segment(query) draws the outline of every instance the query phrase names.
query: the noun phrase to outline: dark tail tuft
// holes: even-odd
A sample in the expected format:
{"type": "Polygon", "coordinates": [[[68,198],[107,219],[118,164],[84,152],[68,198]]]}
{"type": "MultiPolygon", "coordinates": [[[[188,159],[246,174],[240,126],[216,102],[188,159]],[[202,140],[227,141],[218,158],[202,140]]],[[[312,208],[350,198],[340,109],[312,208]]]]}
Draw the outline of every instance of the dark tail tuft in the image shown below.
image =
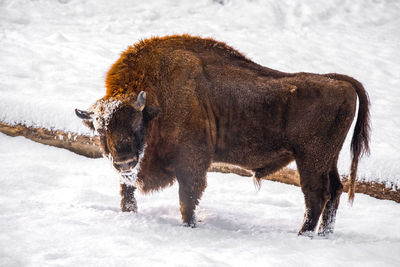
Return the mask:
{"type": "Polygon", "coordinates": [[[357,171],[358,163],[359,159],[364,155],[369,155],[370,151],[369,145],[370,135],[370,116],[369,109],[370,103],[368,95],[361,83],[351,77],[344,75],[334,73],[323,75],[333,79],[339,80],[346,81],[352,84],[355,89],[358,96],[359,101],[359,105],[357,118],[351,142],[352,163],[351,166],[349,184],[349,189],[348,193],[349,197],[349,202],[352,204],[354,200],[355,188],[355,183],[357,171]]]}

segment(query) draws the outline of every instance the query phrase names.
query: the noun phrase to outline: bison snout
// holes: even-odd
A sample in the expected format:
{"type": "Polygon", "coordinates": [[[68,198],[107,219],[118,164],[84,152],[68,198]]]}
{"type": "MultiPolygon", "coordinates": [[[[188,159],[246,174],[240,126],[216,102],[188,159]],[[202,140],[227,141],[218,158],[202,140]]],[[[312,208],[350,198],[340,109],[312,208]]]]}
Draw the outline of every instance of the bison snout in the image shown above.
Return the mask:
{"type": "Polygon", "coordinates": [[[137,158],[135,157],[136,158],[126,160],[124,161],[114,161],[113,164],[116,169],[122,172],[126,172],[129,171],[136,166],[137,162],[137,158]]]}

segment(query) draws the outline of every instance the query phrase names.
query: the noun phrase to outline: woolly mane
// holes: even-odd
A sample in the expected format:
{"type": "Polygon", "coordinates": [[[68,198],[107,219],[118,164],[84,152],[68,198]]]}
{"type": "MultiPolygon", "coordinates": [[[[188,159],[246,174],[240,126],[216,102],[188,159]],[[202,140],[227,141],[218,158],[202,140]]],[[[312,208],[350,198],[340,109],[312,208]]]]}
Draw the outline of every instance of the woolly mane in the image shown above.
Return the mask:
{"type": "Polygon", "coordinates": [[[137,89],[142,83],[146,77],[146,74],[157,59],[153,54],[162,51],[172,51],[180,49],[196,52],[198,51],[211,50],[225,57],[251,62],[248,58],[233,48],[222,42],[219,42],[211,38],[203,38],[186,34],[182,35],[176,35],[161,37],[156,37],[142,40],[132,46],[129,46],[121,55],[119,59],[115,62],[107,73],[106,82],[106,97],[117,97],[127,93],[138,93],[137,89]]]}

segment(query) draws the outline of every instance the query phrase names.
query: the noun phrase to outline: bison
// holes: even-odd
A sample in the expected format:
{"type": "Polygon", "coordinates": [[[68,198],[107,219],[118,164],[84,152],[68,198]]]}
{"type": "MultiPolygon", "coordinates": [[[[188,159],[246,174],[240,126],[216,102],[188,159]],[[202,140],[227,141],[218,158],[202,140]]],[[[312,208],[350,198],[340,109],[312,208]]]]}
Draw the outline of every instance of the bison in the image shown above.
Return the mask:
{"type": "Polygon", "coordinates": [[[351,166],[349,200],[353,200],[356,174],[359,158],[369,151],[369,98],[361,83],[350,77],[339,74],[285,73],[256,64],[231,47],[219,41],[186,35],[176,35],[143,40],[128,48],[112,66],[106,75],[106,94],[87,110],[75,110],[76,114],[89,127],[99,134],[104,155],[110,158],[114,167],[121,173],[121,211],[137,211],[134,193],[136,186],[143,192],[157,191],[178,181],[180,206],[183,223],[188,226],[196,226],[195,209],[206,187],[206,173],[212,162],[217,162],[236,165],[254,172],[254,179],[259,182],[261,178],[273,173],[295,160],[300,176],[301,188],[304,194],[306,210],[299,234],[311,234],[322,216],[318,233],[324,235],[333,232],[335,217],[343,187],[337,169],[338,156],[355,115],[358,95],[359,105],[357,118],[351,143],[352,161],[351,166]]]}

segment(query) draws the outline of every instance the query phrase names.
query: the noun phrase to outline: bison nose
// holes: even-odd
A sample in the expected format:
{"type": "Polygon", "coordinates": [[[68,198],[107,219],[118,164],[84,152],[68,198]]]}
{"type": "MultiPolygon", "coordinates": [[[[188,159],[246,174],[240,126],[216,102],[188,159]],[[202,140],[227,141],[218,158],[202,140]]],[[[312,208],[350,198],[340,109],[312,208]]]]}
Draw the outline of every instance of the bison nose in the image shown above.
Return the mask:
{"type": "Polygon", "coordinates": [[[113,164],[116,169],[122,172],[130,171],[130,170],[136,166],[137,162],[137,158],[135,156],[133,159],[129,159],[124,161],[114,161],[113,164]]]}

